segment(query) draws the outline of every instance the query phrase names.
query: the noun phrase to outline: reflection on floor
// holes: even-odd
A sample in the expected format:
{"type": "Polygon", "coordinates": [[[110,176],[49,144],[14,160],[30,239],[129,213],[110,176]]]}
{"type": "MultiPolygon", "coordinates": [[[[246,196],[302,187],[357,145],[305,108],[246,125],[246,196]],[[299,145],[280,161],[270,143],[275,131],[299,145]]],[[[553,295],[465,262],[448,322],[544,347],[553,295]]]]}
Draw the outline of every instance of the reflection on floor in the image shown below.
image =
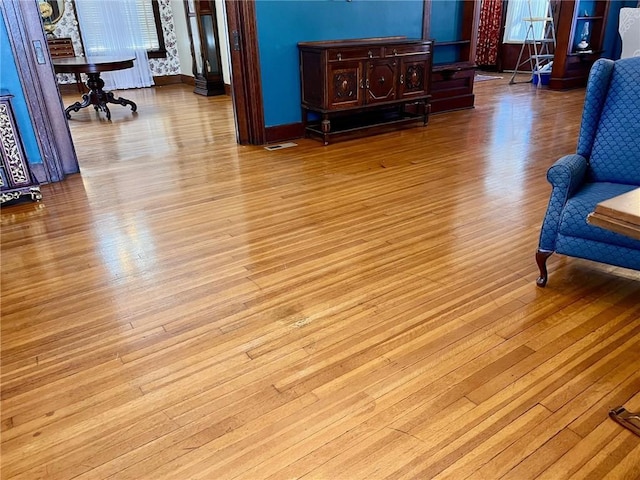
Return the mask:
{"type": "Polygon", "coordinates": [[[70,125],[83,173],[43,188],[44,201],[1,210],[2,301],[2,478],[264,479],[313,478],[337,479],[428,478],[543,479],[637,477],[640,442],[608,417],[608,409],[619,404],[640,411],[640,273],[553,255],[547,289],[536,288],[535,248],[550,189],[544,174],[557,157],[575,150],[584,91],[555,92],[498,80],[477,83],[476,109],[433,115],[429,125],[323,147],[315,140],[297,139],[295,147],[272,151],[235,144],[233,110],[229,97],[201,97],[181,85],[121,92],[139,105],[136,117],[127,108],[113,108],[112,123],[89,109],[73,115],[70,125]]]}

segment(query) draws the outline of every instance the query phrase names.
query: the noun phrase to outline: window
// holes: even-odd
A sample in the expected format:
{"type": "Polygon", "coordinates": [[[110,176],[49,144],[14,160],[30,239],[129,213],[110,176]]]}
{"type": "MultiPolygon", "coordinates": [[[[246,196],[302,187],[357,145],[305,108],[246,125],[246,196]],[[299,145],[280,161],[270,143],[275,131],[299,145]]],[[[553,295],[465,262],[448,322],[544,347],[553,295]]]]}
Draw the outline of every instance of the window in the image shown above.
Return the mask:
{"type": "Polygon", "coordinates": [[[542,38],[544,29],[544,22],[525,22],[524,18],[535,18],[546,17],[549,0],[508,0],[507,8],[504,37],[503,43],[524,43],[529,25],[533,24],[533,38],[538,39],[542,38]]]}
{"type": "Polygon", "coordinates": [[[107,51],[113,51],[123,47],[141,49],[146,50],[149,58],[165,57],[166,53],[162,29],[158,0],[75,0],[75,8],[86,54],[103,54],[107,51]]]}
{"type": "Polygon", "coordinates": [[[106,2],[115,7],[110,9],[105,7],[105,2],[98,2],[91,0],[76,0],[76,11],[80,24],[81,32],[91,32],[92,42],[84,45],[86,52],[99,53],[103,48],[111,42],[107,39],[112,36],[114,32],[105,29],[105,24],[117,24],[128,25],[137,31],[139,38],[136,42],[142,42],[139,46],[145,49],[149,58],[163,58],[167,56],[162,33],[162,21],[160,17],[160,8],[157,0],[118,0],[106,2]],[[118,16],[126,16],[123,20],[113,19],[116,11],[118,16]]]}
{"type": "Polygon", "coordinates": [[[137,6],[138,14],[141,23],[140,27],[148,54],[149,58],[155,58],[166,57],[166,52],[162,30],[162,26],[158,1],[156,0],[137,0],[137,6]]]}

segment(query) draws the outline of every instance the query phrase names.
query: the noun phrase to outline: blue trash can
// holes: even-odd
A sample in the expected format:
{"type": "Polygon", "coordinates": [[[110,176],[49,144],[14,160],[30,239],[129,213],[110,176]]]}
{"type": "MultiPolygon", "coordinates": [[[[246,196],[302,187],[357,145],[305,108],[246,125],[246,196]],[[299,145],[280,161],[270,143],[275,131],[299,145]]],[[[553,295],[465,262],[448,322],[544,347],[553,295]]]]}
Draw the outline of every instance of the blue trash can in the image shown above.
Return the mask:
{"type": "Polygon", "coordinates": [[[540,85],[544,86],[549,84],[549,82],[551,74],[550,72],[542,72],[538,75],[535,71],[532,75],[533,84],[538,86],[538,82],[540,79],[540,85]]]}

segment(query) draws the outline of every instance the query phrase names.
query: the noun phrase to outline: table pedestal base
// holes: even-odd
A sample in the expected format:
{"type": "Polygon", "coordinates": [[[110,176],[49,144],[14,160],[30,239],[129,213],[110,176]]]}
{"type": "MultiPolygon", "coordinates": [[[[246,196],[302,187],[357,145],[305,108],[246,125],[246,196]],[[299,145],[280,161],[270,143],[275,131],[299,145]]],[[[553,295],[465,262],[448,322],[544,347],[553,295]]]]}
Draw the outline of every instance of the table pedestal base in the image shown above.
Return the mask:
{"type": "Polygon", "coordinates": [[[100,110],[106,113],[107,119],[111,121],[111,113],[106,103],[118,104],[123,106],[130,105],[132,112],[136,112],[137,106],[133,101],[120,97],[116,98],[112,92],[103,90],[104,82],[100,77],[100,72],[88,73],[88,77],[87,86],[91,91],[83,95],[82,102],[76,102],[65,109],[66,118],[71,119],[70,110],[76,112],[83,108],[93,105],[96,111],[100,110]]]}

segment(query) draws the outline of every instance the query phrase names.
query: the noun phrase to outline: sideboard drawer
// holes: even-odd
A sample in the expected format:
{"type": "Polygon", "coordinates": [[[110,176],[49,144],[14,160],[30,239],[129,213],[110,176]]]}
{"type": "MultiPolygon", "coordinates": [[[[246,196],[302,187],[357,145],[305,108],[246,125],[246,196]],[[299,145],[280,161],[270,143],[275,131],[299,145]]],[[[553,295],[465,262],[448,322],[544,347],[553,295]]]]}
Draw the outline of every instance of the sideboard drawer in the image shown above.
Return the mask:
{"type": "Polygon", "coordinates": [[[391,47],[386,47],[384,54],[386,57],[401,56],[423,54],[431,52],[430,44],[423,44],[421,45],[399,45],[391,47]]]}
{"type": "Polygon", "coordinates": [[[354,48],[332,49],[328,51],[328,58],[330,62],[348,60],[359,60],[373,58],[382,58],[382,48],[372,46],[367,48],[354,48]]]}

